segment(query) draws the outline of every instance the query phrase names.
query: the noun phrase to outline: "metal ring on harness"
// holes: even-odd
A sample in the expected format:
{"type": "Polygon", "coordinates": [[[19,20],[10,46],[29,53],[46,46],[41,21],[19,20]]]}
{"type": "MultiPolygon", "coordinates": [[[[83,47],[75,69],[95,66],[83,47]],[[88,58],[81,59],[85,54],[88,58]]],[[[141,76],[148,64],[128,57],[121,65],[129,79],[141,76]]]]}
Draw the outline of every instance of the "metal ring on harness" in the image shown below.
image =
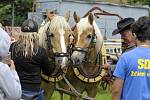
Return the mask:
{"type": "Polygon", "coordinates": [[[58,57],[69,57],[69,54],[68,53],[64,53],[60,52],[61,53],[57,52],[53,54],[55,55],[53,56],[58,57]]]}

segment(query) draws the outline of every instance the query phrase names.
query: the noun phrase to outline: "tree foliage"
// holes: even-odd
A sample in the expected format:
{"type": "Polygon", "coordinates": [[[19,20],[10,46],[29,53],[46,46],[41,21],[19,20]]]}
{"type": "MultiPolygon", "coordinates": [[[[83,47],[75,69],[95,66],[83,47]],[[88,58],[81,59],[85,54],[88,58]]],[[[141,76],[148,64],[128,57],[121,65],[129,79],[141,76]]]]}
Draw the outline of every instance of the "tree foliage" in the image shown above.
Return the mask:
{"type": "Polygon", "coordinates": [[[13,1],[15,0],[0,0],[1,3],[8,3],[13,1]]]}
{"type": "MultiPolygon", "coordinates": [[[[27,13],[31,11],[32,11],[32,1],[34,0],[0,0],[0,23],[2,23],[4,25],[11,25],[12,21],[11,23],[12,19],[12,3],[14,3],[15,7],[15,20],[14,22],[15,26],[20,26],[25,19],[27,19],[27,13]]],[[[137,5],[150,5],[150,0],[125,0],[127,1],[127,4],[135,5],[139,4],[137,5]]],[[[90,2],[99,1],[109,1],[111,0],[85,0],[89,2],[90,1],[90,2]]],[[[118,0],[118,2],[123,3],[123,1],[126,1],[124,0],[118,0]]]]}
{"type": "Polygon", "coordinates": [[[15,25],[21,25],[22,22],[26,19],[27,19],[27,16],[28,12],[32,11],[32,0],[16,0],[15,5],[15,25]]]}
{"type": "Polygon", "coordinates": [[[127,0],[128,4],[134,5],[138,4],[139,5],[149,5],[150,4],[150,0],[127,0]]]}
{"type": "Polygon", "coordinates": [[[12,20],[11,11],[11,4],[0,4],[0,23],[2,23],[4,25],[11,25],[11,18],[12,20]]]}
{"type": "Polygon", "coordinates": [[[0,16],[1,14],[0,19],[0,23],[2,23],[4,25],[11,25],[12,17],[12,3],[14,3],[15,18],[14,16],[15,19],[14,22],[15,26],[20,26],[25,19],[27,19],[27,13],[32,10],[32,0],[13,0],[15,1],[11,0],[2,0],[5,2],[0,3],[0,16]]]}

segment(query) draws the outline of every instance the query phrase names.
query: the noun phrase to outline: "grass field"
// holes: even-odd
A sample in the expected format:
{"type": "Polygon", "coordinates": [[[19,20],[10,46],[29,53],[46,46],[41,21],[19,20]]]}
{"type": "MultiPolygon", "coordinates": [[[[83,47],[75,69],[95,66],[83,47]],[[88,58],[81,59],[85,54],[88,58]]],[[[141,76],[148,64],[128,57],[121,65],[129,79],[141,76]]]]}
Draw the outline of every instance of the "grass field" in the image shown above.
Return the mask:
{"type": "MultiPolygon", "coordinates": [[[[96,100],[111,100],[111,92],[110,91],[100,90],[99,90],[98,94],[97,92],[96,100]]],[[[58,92],[55,92],[52,97],[52,100],[60,100],[60,96],[58,92]]],[[[67,95],[65,95],[64,100],[69,100],[70,97],[67,95]]]]}

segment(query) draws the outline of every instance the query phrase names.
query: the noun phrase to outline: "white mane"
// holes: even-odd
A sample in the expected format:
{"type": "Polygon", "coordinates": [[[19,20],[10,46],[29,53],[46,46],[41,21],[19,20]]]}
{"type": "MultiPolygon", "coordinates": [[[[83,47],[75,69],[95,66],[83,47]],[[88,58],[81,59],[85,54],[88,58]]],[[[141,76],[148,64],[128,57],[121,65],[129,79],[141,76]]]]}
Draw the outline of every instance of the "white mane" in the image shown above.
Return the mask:
{"type": "Polygon", "coordinates": [[[43,21],[40,28],[39,29],[38,33],[39,35],[39,44],[40,46],[45,48],[46,50],[47,46],[45,43],[46,38],[47,40],[46,32],[50,24],[50,21],[47,22],[43,21]]]}
{"type": "Polygon", "coordinates": [[[96,46],[97,52],[100,51],[103,45],[103,37],[100,30],[95,21],[93,21],[93,25],[95,30],[95,33],[97,37],[96,42],[96,46]]]}

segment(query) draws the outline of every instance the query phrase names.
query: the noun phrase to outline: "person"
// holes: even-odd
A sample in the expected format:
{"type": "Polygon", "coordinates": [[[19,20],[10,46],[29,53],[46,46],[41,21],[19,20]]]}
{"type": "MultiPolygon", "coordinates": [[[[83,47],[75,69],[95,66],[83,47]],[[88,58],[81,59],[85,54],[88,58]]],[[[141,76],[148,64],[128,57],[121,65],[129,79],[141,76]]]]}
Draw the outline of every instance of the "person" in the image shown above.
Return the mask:
{"type": "MultiPolygon", "coordinates": [[[[112,33],[112,35],[115,35],[120,33],[122,41],[122,53],[126,52],[135,48],[136,47],[135,38],[132,34],[131,27],[134,22],[135,22],[134,18],[128,17],[126,18],[125,18],[117,22],[117,29],[115,29],[112,33]]],[[[109,67],[112,73],[113,73],[116,66],[115,66],[117,63],[120,56],[117,52],[115,48],[116,55],[114,56],[109,55],[108,58],[108,60],[109,58],[111,62],[110,63],[111,65],[109,67]]]]}
{"type": "Polygon", "coordinates": [[[10,44],[10,38],[8,34],[0,27],[0,100],[19,100],[21,97],[22,92],[21,89],[20,81],[17,73],[15,69],[15,66],[12,60],[11,60],[9,55],[8,55],[10,44]]]}
{"type": "Polygon", "coordinates": [[[16,66],[16,69],[20,78],[22,89],[23,94],[22,95],[22,99],[25,100],[44,100],[43,91],[40,86],[41,82],[41,71],[43,71],[48,74],[50,75],[53,71],[54,67],[54,64],[50,62],[46,53],[45,49],[39,46],[38,43],[38,33],[37,35],[38,30],[38,26],[36,22],[30,19],[26,20],[25,20],[22,25],[21,28],[22,33],[20,34],[19,38],[16,42],[11,45],[10,50],[12,53],[12,59],[13,59],[16,66]]]}
{"type": "Polygon", "coordinates": [[[112,88],[112,100],[150,100],[150,78],[150,53],[149,55],[150,49],[150,18],[143,16],[145,17],[140,17],[132,26],[132,30],[133,36],[134,36],[136,41],[137,47],[127,52],[123,53],[118,62],[116,66],[116,68],[113,74],[116,77],[112,88]]]}
{"type": "Polygon", "coordinates": [[[112,35],[115,35],[119,33],[121,34],[122,44],[122,53],[132,49],[136,47],[135,40],[134,36],[132,35],[131,26],[135,21],[134,18],[127,17],[129,18],[125,18],[121,20],[118,22],[117,23],[117,29],[115,29],[112,33],[112,35]]]}

